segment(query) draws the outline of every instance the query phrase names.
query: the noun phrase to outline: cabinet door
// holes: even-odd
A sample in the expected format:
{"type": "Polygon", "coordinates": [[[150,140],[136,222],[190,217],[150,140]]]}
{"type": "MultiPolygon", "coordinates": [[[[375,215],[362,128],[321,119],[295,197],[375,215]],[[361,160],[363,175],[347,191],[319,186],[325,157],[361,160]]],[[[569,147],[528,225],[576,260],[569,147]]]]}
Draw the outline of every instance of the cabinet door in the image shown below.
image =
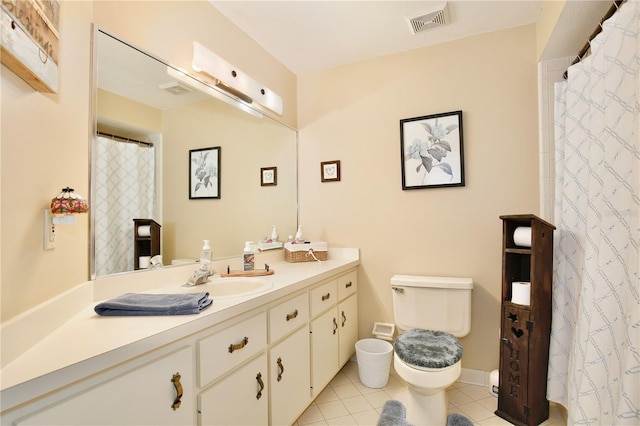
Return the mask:
{"type": "Polygon", "coordinates": [[[530,336],[529,323],[529,310],[520,308],[506,303],[503,307],[502,320],[500,358],[499,393],[498,400],[498,412],[507,413],[512,418],[529,425],[528,412],[529,404],[528,397],[530,336]]]}
{"type": "Polygon", "coordinates": [[[138,368],[131,370],[39,412],[15,423],[18,425],[184,425],[195,424],[195,416],[194,397],[191,390],[194,389],[192,347],[185,347],[177,351],[149,362],[138,368]],[[180,404],[176,403],[177,387],[172,380],[177,372],[180,376],[180,383],[183,393],[180,404]]]}
{"type": "Polygon", "coordinates": [[[268,394],[266,386],[268,382],[266,354],[262,354],[246,364],[228,376],[217,382],[199,395],[198,402],[200,417],[200,425],[222,425],[226,426],[237,425],[268,425],[268,394]]]}
{"type": "Polygon", "coordinates": [[[335,375],[339,368],[338,342],[339,336],[338,332],[339,326],[337,316],[337,309],[333,308],[311,322],[311,345],[312,381],[313,397],[317,396],[335,375]]]}
{"type": "Polygon", "coordinates": [[[353,295],[341,302],[338,308],[339,320],[339,365],[342,366],[355,354],[355,347],[358,337],[358,324],[357,301],[357,295],[353,295]]]}
{"type": "Polygon", "coordinates": [[[297,418],[311,401],[310,384],[309,327],[305,326],[270,349],[270,385],[271,407],[271,425],[289,425],[294,423],[297,418]]]}

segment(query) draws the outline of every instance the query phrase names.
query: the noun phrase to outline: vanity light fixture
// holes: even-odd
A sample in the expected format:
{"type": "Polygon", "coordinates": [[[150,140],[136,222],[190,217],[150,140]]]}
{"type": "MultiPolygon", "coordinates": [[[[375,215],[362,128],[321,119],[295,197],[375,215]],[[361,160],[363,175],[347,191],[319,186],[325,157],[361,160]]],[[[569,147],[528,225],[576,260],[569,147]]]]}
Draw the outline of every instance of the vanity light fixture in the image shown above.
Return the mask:
{"type": "Polygon", "coordinates": [[[282,99],[279,95],[253,79],[198,42],[194,41],[193,46],[194,51],[193,54],[192,67],[194,71],[204,73],[216,80],[216,86],[244,100],[248,103],[255,102],[281,115],[283,111],[283,103],[282,99]]]}
{"type": "Polygon", "coordinates": [[[186,74],[171,67],[167,67],[167,74],[186,85],[209,95],[217,99],[236,107],[241,110],[259,118],[263,118],[262,114],[252,108],[239,98],[224,94],[220,92],[220,89],[208,85],[186,74]]]}
{"type": "Polygon", "coordinates": [[[73,188],[67,187],[62,189],[62,192],[52,199],[51,203],[52,223],[55,224],[71,224],[75,223],[75,219],[74,214],[85,213],[87,212],[89,207],[86,199],[74,192],[73,188]]]}

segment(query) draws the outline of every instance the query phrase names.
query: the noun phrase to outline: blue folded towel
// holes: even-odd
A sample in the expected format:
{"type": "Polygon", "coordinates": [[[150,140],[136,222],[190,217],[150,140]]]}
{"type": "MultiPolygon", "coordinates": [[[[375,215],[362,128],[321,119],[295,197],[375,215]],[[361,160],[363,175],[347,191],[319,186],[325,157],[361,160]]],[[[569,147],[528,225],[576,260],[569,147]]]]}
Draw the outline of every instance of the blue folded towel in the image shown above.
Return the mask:
{"type": "Polygon", "coordinates": [[[208,298],[209,292],[200,292],[198,293],[176,294],[150,294],[128,293],[98,304],[94,309],[97,314],[105,316],[146,316],[198,314],[211,305],[212,300],[208,298]]]}

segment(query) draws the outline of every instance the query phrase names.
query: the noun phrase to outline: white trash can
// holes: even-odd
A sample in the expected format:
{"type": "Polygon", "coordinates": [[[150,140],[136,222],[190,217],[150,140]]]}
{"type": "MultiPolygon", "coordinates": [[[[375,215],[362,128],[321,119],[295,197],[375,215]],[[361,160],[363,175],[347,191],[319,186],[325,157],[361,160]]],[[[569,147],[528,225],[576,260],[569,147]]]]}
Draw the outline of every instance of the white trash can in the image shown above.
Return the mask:
{"type": "Polygon", "coordinates": [[[388,341],[373,338],[361,339],[355,344],[358,368],[361,383],[367,387],[372,388],[383,388],[388,382],[390,368],[393,351],[393,346],[388,341]]]}

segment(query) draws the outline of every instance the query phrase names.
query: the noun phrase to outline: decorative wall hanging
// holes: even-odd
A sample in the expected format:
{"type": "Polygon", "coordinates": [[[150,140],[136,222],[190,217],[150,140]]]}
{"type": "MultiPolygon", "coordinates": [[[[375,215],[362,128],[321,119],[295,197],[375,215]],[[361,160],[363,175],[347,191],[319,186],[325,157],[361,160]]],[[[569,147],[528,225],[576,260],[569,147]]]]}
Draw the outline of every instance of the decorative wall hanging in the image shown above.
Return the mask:
{"type": "Polygon", "coordinates": [[[206,148],[189,150],[189,199],[220,199],[220,167],[221,147],[206,148]]]}
{"type": "Polygon", "coordinates": [[[60,18],[60,2],[56,0],[24,1],[19,0],[3,0],[0,9],[0,45],[1,49],[0,60],[4,65],[36,90],[43,92],[56,93],[58,89],[59,22],[60,18]]]}
{"type": "Polygon", "coordinates": [[[340,160],[321,162],[321,181],[324,182],[340,181],[340,163],[340,160]]]}
{"type": "Polygon", "coordinates": [[[464,172],[463,141],[462,110],[400,120],[401,163],[402,167],[402,190],[465,185],[464,172]]]}
{"type": "Polygon", "coordinates": [[[261,174],[260,177],[261,186],[273,186],[277,185],[277,167],[268,167],[266,168],[261,168],[260,171],[261,174]]]}

